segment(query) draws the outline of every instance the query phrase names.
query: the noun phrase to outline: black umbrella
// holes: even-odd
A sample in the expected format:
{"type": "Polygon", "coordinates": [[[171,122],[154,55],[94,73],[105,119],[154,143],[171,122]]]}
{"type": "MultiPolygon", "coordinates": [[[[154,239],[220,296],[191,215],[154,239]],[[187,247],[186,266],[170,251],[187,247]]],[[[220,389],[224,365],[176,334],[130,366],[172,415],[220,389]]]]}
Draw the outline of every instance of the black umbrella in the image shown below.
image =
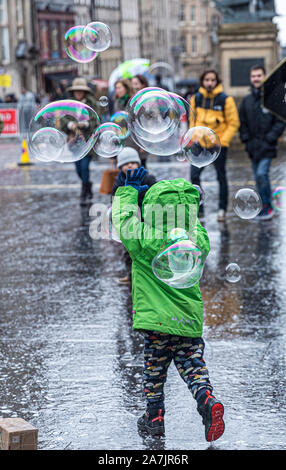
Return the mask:
{"type": "Polygon", "coordinates": [[[262,102],[264,107],[277,117],[285,122],[286,122],[286,59],[283,59],[273,71],[266,79],[263,85],[262,90],[262,102]]]}

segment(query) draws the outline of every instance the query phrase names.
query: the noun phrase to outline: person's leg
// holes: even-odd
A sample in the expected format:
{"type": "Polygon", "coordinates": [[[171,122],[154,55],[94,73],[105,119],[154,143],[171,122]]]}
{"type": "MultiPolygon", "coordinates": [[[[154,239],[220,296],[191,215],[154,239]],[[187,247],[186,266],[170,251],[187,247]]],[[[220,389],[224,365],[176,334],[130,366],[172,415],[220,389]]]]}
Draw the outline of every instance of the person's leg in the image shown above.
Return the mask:
{"type": "Polygon", "coordinates": [[[257,189],[261,198],[263,206],[270,208],[271,206],[271,185],[269,175],[271,162],[271,158],[265,158],[256,163],[253,161],[253,168],[257,189]]]}
{"type": "Polygon", "coordinates": [[[164,415],[165,411],[164,404],[164,385],[166,381],[168,368],[172,359],[172,351],[168,348],[170,335],[151,331],[145,331],[144,336],[144,366],[142,376],[142,384],[147,406],[146,412],[137,421],[139,430],[153,434],[160,434],[164,433],[164,415]]]}
{"type": "MultiPolygon", "coordinates": [[[[192,184],[199,186],[200,186],[200,176],[203,169],[204,168],[199,168],[193,165],[191,165],[190,172],[190,176],[192,184]]],[[[204,215],[204,207],[202,203],[199,208],[199,216],[201,219],[204,215]]]]}
{"type": "Polygon", "coordinates": [[[87,155],[79,161],[80,165],[80,169],[82,182],[86,184],[89,183],[89,167],[91,159],[92,158],[88,155],[87,155]]]}
{"type": "Polygon", "coordinates": [[[82,182],[81,195],[80,197],[82,202],[84,202],[88,196],[92,198],[91,185],[91,184],[89,180],[89,165],[91,160],[91,156],[86,156],[80,160],[75,162],[75,165],[77,173],[82,182]]]}
{"type": "Polygon", "coordinates": [[[219,210],[227,211],[228,199],[228,185],[226,171],[226,169],[227,147],[222,147],[221,150],[220,154],[216,160],[215,159],[214,164],[216,171],[217,175],[217,179],[219,183],[219,210]]]}
{"type": "Polygon", "coordinates": [[[183,337],[178,344],[174,356],[174,363],[179,373],[186,383],[193,396],[197,402],[197,410],[202,417],[205,428],[205,436],[207,441],[217,440],[224,433],[224,425],[223,416],[224,410],[223,406],[215,397],[211,395],[213,388],[210,382],[209,375],[203,356],[204,348],[204,342],[202,338],[189,338],[183,337]]]}

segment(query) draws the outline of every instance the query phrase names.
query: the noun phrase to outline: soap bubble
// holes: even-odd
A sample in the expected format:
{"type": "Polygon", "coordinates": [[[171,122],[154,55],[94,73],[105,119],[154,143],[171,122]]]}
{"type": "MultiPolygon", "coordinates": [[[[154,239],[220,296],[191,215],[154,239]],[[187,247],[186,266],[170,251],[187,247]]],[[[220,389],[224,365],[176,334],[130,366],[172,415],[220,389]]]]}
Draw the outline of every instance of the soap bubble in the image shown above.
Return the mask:
{"type": "Polygon", "coordinates": [[[182,162],[186,161],[186,156],[184,151],[179,151],[176,155],[176,159],[180,162],[182,162]]]}
{"type": "MultiPolygon", "coordinates": [[[[191,287],[197,283],[198,283],[202,275],[204,264],[206,257],[202,250],[194,243],[190,240],[186,239],[181,230],[186,233],[184,229],[175,229],[178,231],[177,235],[183,237],[177,239],[175,238],[173,243],[166,246],[152,261],[152,269],[155,276],[160,280],[169,286],[181,289],[191,287]]],[[[171,237],[176,237],[174,233],[171,237]]]]}
{"type": "Polygon", "coordinates": [[[123,148],[122,129],[116,124],[111,122],[107,122],[99,126],[96,131],[96,142],[94,148],[95,153],[98,155],[105,158],[111,158],[117,156],[123,148]]]}
{"type": "Polygon", "coordinates": [[[262,208],[262,203],[261,199],[259,195],[255,190],[248,188],[243,188],[238,190],[234,196],[233,201],[233,207],[234,211],[240,218],[245,219],[252,219],[258,215],[262,208]]]}
{"type": "Polygon", "coordinates": [[[240,268],[236,263],[231,263],[226,267],[225,274],[226,280],[231,283],[235,283],[239,281],[241,279],[240,268]]]}
{"type": "Polygon", "coordinates": [[[191,164],[200,168],[208,165],[214,162],[218,157],[220,153],[221,147],[219,138],[215,132],[211,129],[207,127],[199,126],[190,128],[183,138],[182,147],[185,153],[191,164]]]}
{"type": "Polygon", "coordinates": [[[95,59],[99,54],[95,51],[91,50],[86,47],[83,41],[83,33],[85,26],[80,25],[78,26],[74,26],[69,29],[65,34],[64,39],[64,45],[65,51],[70,58],[75,61],[79,63],[86,63],[90,62],[95,59]]]}
{"type": "Polygon", "coordinates": [[[178,111],[175,107],[175,102],[164,89],[154,88],[149,87],[139,91],[130,101],[128,104],[128,111],[130,118],[130,122],[131,132],[137,136],[152,142],[159,142],[163,136],[167,136],[170,135],[178,124],[178,111]]]}
{"type": "Polygon", "coordinates": [[[273,192],[272,197],[272,203],[275,210],[279,212],[282,211],[284,211],[286,208],[286,187],[280,186],[281,187],[277,187],[273,192]]]}
{"type": "Polygon", "coordinates": [[[174,93],[169,93],[159,88],[145,88],[136,94],[129,102],[128,110],[130,118],[129,127],[132,139],[143,149],[151,154],[158,155],[174,155],[181,151],[182,140],[188,129],[188,115],[193,112],[189,104],[181,97],[174,93]]]}
{"type": "Polygon", "coordinates": [[[182,239],[187,239],[189,238],[186,230],[180,227],[176,227],[171,230],[169,234],[168,239],[173,240],[171,241],[182,239]]]}
{"type": "Polygon", "coordinates": [[[125,111],[118,111],[111,116],[110,121],[113,122],[119,126],[120,126],[121,130],[121,135],[123,139],[126,139],[128,136],[129,138],[130,133],[128,125],[129,121],[129,116],[127,112],[125,111]]]}
{"type": "Polygon", "coordinates": [[[101,22],[91,22],[84,28],[83,35],[83,42],[87,48],[93,51],[100,52],[104,51],[109,48],[112,40],[112,33],[109,27],[105,24],[101,22]]]}
{"type": "Polygon", "coordinates": [[[81,102],[74,100],[60,100],[49,104],[40,109],[30,123],[28,134],[28,147],[34,157],[42,161],[49,161],[72,162],[79,160],[89,153],[94,145],[96,138],[96,130],[100,123],[97,113],[89,106],[81,102]]]}
{"type": "Polygon", "coordinates": [[[193,185],[198,191],[200,195],[200,205],[203,205],[205,200],[205,193],[203,189],[198,185],[193,184],[193,185]]]}
{"type": "Polygon", "coordinates": [[[32,134],[29,143],[29,149],[32,156],[38,160],[47,162],[59,159],[61,156],[65,147],[66,141],[66,135],[59,130],[55,128],[51,127],[44,127],[46,128],[39,129],[32,134]]]}
{"type": "Polygon", "coordinates": [[[107,107],[109,103],[108,97],[106,96],[101,96],[99,99],[99,103],[101,107],[107,107]]]}

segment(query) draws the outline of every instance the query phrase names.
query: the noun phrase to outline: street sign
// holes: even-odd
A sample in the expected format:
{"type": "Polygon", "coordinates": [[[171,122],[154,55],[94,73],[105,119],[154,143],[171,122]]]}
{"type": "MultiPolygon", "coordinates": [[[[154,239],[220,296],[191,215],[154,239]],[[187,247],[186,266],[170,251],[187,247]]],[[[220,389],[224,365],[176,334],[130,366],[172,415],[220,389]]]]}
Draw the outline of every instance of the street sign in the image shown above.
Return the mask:
{"type": "Polygon", "coordinates": [[[268,76],[264,82],[262,89],[262,103],[265,108],[277,117],[285,122],[286,122],[286,59],[283,59],[278,65],[268,76]]]}
{"type": "Polygon", "coordinates": [[[7,88],[11,87],[11,75],[5,74],[4,75],[0,75],[0,87],[7,88]]]}
{"type": "Polygon", "coordinates": [[[17,116],[18,111],[17,108],[0,108],[0,117],[4,124],[3,131],[2,129],[1,137],[8,137],[17,136],[19,131],[18,128],[18,114],[17,116]]]}

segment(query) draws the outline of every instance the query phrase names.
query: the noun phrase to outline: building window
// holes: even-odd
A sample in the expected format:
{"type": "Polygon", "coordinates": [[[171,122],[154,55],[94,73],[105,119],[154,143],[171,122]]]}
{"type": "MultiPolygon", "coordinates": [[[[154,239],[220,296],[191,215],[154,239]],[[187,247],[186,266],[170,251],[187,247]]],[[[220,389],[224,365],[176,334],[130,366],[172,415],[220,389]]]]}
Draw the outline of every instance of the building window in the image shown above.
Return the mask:
{"type": "Polygon", "coordinates": [[[184,4],[180,4],[179,13],[179,20],[181,21],[185,21],[185,6],[184,4]]]}
{"type": "Polygon", "coordinates": [[[186,37],[183,35],[181,35],[180,38],[180,48],[182,53],[185,53],[186,51],[186,37]]]}
{"type": "Polygon", "coordinates": [[[49,39],[48,24],[46,20],[41,20],[40,23],[40,38],[41,54],[41,58],[44,60],[49,59],[49,39]]]}
{"type": "Polygon", "coordinates": [[[207,55],[207,46],[208,44],[207,40],[207,36],[205,35],[203,35],[202,38],[202,55],[207,55]]]}
{"type": "Polygon", "coordinates": [[[198,52],[197,47],[197,36],[192,36],[192,55],[195,55],[193,56],[197,55],[198,52]]]}
{"type": "Polygon", "coordinates": [[[53,59],[57,59],[60,57],[59,52],[60,49],[59,44],[59,35],[58,22],[56,21],[51,21],[50,28],[51,26],[51,45],[52,57],[53,59]]]}
{"type": "Polygon", "coordinates": [[[5,64],[10,62],[10,57],[9,38],[9,31],[8,27],[3,27],[1,28],[0,29],[0,38],[1,52],[0,56],[1,56],[2,63],[5,64]]]}
{"type": "Polygon", "coordinates": [[[192,25],[196,24],[196,6],[191,6],[190,9],[190,21],[192,25]]]}
{"type": "Polygon", "coordinates": [[[0,25],[7,25],[8,21],[7,6],[7,0],[0,0],[0,25]]]}

